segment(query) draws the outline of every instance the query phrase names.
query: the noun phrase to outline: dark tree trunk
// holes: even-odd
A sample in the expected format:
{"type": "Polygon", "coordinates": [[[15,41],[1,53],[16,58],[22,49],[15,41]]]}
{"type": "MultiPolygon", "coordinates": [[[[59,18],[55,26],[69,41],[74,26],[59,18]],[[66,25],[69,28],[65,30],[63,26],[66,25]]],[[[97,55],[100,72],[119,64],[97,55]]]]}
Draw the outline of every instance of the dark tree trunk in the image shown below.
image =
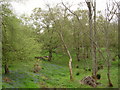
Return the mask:
{"type": "Polygon", "coordinates": [[[4,68],[5,72],[5,74],[9,74],[9,71],[8,64],[5,64],[4,68]]]}
{"type": "Polygon", "coordinates": [[[118,55],[119,60],[120,59],[120,55],[118,55]]]}
{"type": "Polygon", "coordinates": [[[78,53],[76,54],[77,58],[78,63],[80,61],[80,57],[78,53]]]}
{"type": "Polygon", "coordinates": [[[52,59],[52,49],[50,49],[49,52],[49,56],[48,61],[51,61],[52,59]]]}
{"type": "Polygon", "coordinates": [[[79,63],[80,59],[80,55],[79,48],[78,46],[76,56],[77,56],[77,60],[79,63]]]}
{"type": "Polygon", "coordinates": [[[86,58],[89,58],[89,51],[87,47],[87,54],[86,58]]]}
{"type": "Polygon", "coordinates": [[[109,67],[108,68],[108,73],[107,74],[109,85],[107,86],[112,87],[113,87],[113,85],[110,78],[110,74],[109,67]]]}

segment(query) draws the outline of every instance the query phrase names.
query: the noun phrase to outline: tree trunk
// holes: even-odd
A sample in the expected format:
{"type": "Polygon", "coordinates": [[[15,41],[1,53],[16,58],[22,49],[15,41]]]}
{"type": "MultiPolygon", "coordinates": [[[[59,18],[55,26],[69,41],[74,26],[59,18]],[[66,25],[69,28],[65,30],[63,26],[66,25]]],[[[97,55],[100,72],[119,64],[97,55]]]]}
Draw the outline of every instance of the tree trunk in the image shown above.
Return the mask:
{"type": "Polygon", "coordinates": [[[113,85],[110,78],[110,64],[111,66],[110,59],[111,58],[110,55],[111,57],[110,53],[109,48],[108,50],[109,45],[109,41],[107,40],[108,38],[108,32],[106,30],[106,42],[107,54],[107,72],[108,70],[107,74],[108,80],[108,85],[109,87],[113,87],[113,85]]]}
{"type": "Polygon", "coordinates": [[[107,71],[108,82],[109,86],[108,84],[109,87],[113,87],[113,85],[110,78],[110,63],[111,65],[110,60],[110,58],[111,54],[110,56],[109,45],[109,34],[108,36],[109,28],[109,24],[107,24],[106,26],[105,33],[106,42],[105,40],[106,44],[107,57],[107,69],[108,73],[107,71]]]}
{"type": "Polygon", "coordinates": [[[109,84],[109,87],[113,87],[113,85],[110,78],[110,64],[108,59],[108,71],[107,75],[109,84]]]}
{"type": "Polygon", "coordinates": [[[87,52],[86,50],[87,54],[87,57],[85,58],[89,58],[89,51],[87,46],[87,52]]]}
{"type": "MultiPolygon", "coordinates": [[[[96,34],[96,0],[94,0],[94,28],[93,39],[96,44],[97,42],[96,37],[97,39],[96,34]]],[[[93,71],[95,78],[97,74],[98,69],[97,71],[98,67],[97,69],[97,64],[96,51],[96,47],[93,43],[94,48],[93,46],[93,53],[94,57],[93,55],[94,59],[94,70],[95,68],[94,73],[93,71]]]]}
{"type": "Polygon", "coordinates": [[[78,46],[76,56],[77,56],[77,60],[79,63],[80,59],[80,53],[79,48],[78,46]]]}
{"type": "MultiPolygon", "coordinates": [[[[118,57],[120,60],[120,6],[118,5],[118,39],[119,37],[118,42],[118,57]]],[[[118,3],[119,5],[120,2],[118,3]]]]}
{"type": "Polygon", "coordinates": [[[52,57],[52,49],[49,49],[49,56],[48,61],[51,61],[52,57]]]}
{"type": "Polygon", "coordinates": [[[4,66],[5,74],[9,74],[9,71],[8,64],[5,64],[4,66]]]}
{"type": "Polygon", "coordinates": [[[70,80],[73,80],[73,76],[72,67],[72,58],[70,53],[64,41],[62,33],[59,33],[61,39],[63,43],[65,49],[69,57],[69,66],[70,76],[70,80]]]}
{"type": "MultiPolygon", "coordinates": [[[[93,32],[92,21],[92,4],[91,6],[92,2],[86,2],[89,10],[89,24],[90,34],[90,38],[93,39],[89,41],[91,41],[91,54],[93,62],[92,60],[93,64],[92,71],[92,74],[95,78],[97,73],[97,69],[96,65],[97,67],[96,53],[96,46],[94,45],[95,39],[95,34],[96,24],[95,26],[96,22],[95,24],[96,18],[96,14],[95,16],[96,12],[96,8],[95,10],[96,6],[94,6],[94,30],[93,32]]],[[[96,2],[93,4],[96,5],[96,2]]]]}
{"type": "MultiPolygon", "coordinates": [[[[72,66],[72,58],[70,53],[64,41],[64,39],[62,33],[58,31],[58,33],[62,42],[67,53],[69,57],[69,66],[70,76],[70,80],[74,80],[73,79],[72,66]]],[[[54,20],[55,24],[57,24],[56,20],[55,22],[54,20]]],[[[50,6],[49,9],[51,12],[50,6]]],[[[53,18],[54,18],[54,17],[53,16],[53,18]]],[[[60,27],[61,27],[61,26],[60,25],[60,27]]]]}
{"type": "Polygon", "coordinates": [[[83,52],[82,56],[83,54],[84,65],[84,69],[87,69],[87,65],[86,58],[85,48],[83,48],[83,52]]]}
{"type": "MultiPolygon", "coordinates": [[[[50,39],[49,43],[48,48],[49,46],[49,52],[48,50],[49,54],[48,61],[51,61],[52,59],[52,47],[51,49],[52,39],[54,37],[50,36],[50,37],[49,41],[50,39]]],[[[50,32],[49,25],[47,25],[47,28],[49,34],[50,32]]],[[[53,31],[52,29],[52,33],[53,35],[53,31]]]]}
{"type": "MultiPolygon", "coordinates": [[[[105,42],[106,42],[106,49],[107,49],[107,67],[108,67],[107,77],[108,77],[108,84],[109,84],[109,87],[113,87],[113,85],[110,78],[110,65],[111,65],[111,61],[110,60],[111,60],[111,57],[110,57],[111,55],[110,55],[110,51],[109,50],[110,47],[109,46],[110,46],[110,41],[109,41],[109,26],[110,26],[110,21],[111,21],[116,13],[116,11],[118,9],[114,8],[114,2],[112,6],[112,9],[110,10],[110,4],[107,3],[106,22],[105,24],[106,24],[106,28],[105,28],[105,38],[106,38],[106,41],[105,42]],[[111,11],[113,14],[111,14],[111,11]],[[107,22],[109,22],[107,23],[107,22]]],[[[117,18],[120,19],[120,17],[117,18]]],[[[118,23],[120,23],[119,20],[118,23]]],[[[118,8],[120,8],[118,7],[118,8]]],[[[119,5],[118,5],[119,6],[119,5]]],[[[118,27],[119,28],[119,27],[118,27]]],[[[119,46],[118,47],[119,47],[119,46]]]]}
{"type": "Polygon", "coordinates": [[[77,58],[78,63],[80,61],[80,57],[78,53],[76,54],[77,58]]]}
{"type": "MultiPolygon", "coordinates": [[[[93,34],[92,21],[92,8],[91,10],[92,6],[91,8],[91,2],[88,3],[89,13],[89,23],[90,35],[91,39],[93,40],[93,34]]],[[[89,40],[92,42],[90,42],[91,44],[91,54],[92,58],[93,62],[92,60],[93,65],[91,66],[93,66],[92,69],[92,73],[93,77],[95,74],[95,70],[94,57],[94,52],[93,41],[89,40]]]]}
{"type": "MultiPolygon", "coordinates": [[[[107,75],[108,79],[108,83],[109,85],[107,86],[112,87],[113,87],[113,85],[110,79],[110,56],[109,47],[109,43],[108,39],[109,39],[108,35],[108,31],[106,29],[105,33],[106,32],[105,36],[106,34],[106,43],[107,55],[107,69],[108,67],[107,71],[108,69],[107,75]]],[[[107,24],[107,28],[108,30],[108,26],[107,24]]]]}
{"type": "Polygon", "coordinates": [[[79,32],[76,36],[76,29],[74,27],[74,32],[73,37],[74,35],[74,41],[76,53],[76,57],[78,62],[80,61],[80,50],[79,45],[80,47],[79,42],[79,40],[77,44],[76,40],[77,41],[76,39],[77,35],[79,39],[79,32]]]}

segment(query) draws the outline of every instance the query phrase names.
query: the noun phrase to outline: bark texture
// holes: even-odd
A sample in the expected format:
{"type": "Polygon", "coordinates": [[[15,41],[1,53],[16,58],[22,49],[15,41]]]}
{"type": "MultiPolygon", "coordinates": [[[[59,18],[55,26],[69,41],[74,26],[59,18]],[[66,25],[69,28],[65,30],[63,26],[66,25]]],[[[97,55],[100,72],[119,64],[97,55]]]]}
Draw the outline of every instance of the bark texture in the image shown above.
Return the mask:
{"type": "Polygon", "coordinates": [[[4,68],[5,72],[5,74],[9,74],[10,72],[9,71],[8,64],[5,64],[4,68]]]}

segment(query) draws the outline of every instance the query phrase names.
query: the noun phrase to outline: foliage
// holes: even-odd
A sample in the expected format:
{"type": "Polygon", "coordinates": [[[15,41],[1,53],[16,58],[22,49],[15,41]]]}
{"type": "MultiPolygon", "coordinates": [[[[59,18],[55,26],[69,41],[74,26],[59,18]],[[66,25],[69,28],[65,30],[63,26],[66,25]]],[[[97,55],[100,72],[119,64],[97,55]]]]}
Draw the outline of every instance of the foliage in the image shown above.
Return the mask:
{"type": "MultiPolygon", "coordinates": [[[[92,72],[88,70],[92,70],[91,48],[89,31],[88,18],[88,11],[79,9],[76,10],[72,13],[68,10],[57,4],[54,8],[47,5],[47,8],[49,9],[43,10],[40,8],[35,8],[32,13],[30,17],[25,15],[19,17],[12,12],[11,5],[7,2],[1,4],[2,8],[2,11],[0,11],[0,15],[2,16],[2,45],[0,42],[0,46],[2,46],[2,54],[3,52],[2,58],[3,62],[2,65],[8,64],[10,70],[10,74],[4,74],[4,69],[2,69],[3,77],[3,88],[48,88],[46,87],[53,88],[92,88],[85,85],[80,85],[79,80],[88,75],[92,75],[92,72]],[[73,60],[72,64],[74,81],[69,81],[69,69],[68,65],[69,59],[65,51],[64,46],[60,37],[60,34],[62,34],[66,45],[71,54],[73,60]],[[41,57],[44,56],[51,56],[51,62],[39,60],[35,59],[35,57],[41,57]],[[35,63],[37,63],[43,68],[37,73],[33,73],[33,68],[35,63]],[[4,79],[7,77],[11,82],[6,82],[4,79]],[[80,67],[76,69],[76,65],[80,67]],[[80,61],[78,62],[78,58],[80,61]]],[[[96,56],[97,58],[97,66],[101,65],[105,68],[98,71],[102,77],[99,81],[102,85],[97,87],[100,88],[107,87],[107,76],[106,74],[107,70],[106,59],[107,55],[106,46],[106,38],[105,31],[108,31],[108,38],[107,39],[110,43],[108,48],[110,52],[111,72],[111,79],[114,87],[118,87],[118,82],[116,77],[118,77],[118,62],[119,64],[117,53],[118,46],[118,42],[117,36],[118,38],[117,23],[115,22],[109,22],[109,31],[106,29],[106,25],[108,25],[108,23],[105,18],[100,11],[97,14],[96,26],[97,28],[96,32],[97,50],[96,56]]]]}
{"type": "Polygon", "coordinates": [[[19,60],[25,60],[25,58],[28,58],[29,61],[29,56],[34,53],[39,52],[40,52],[40,44],[39,44],[34,40],[35,38],[34,33],[33,31],[35,30],[31,30],[28,26],[25,26],[21,23],[23,22],[17,18],[14,14],[10,13],[11,12],[13,12],[8,8],[10,7],[4,6],[7,4],[3,5],[3,11],[4,15],[3,16],[3,20],[2,25],[3,25],[2,29],[3,35],[2,33],[3,40],[2,40],[3,45],[2,49],[3,47],[3,64],[6,63],[15,63],[12,61],[19,60]],[[39,49],[34,49],[37,48],[39,49]],[[7,12],[8,10],[9,12],[7,12]]]}

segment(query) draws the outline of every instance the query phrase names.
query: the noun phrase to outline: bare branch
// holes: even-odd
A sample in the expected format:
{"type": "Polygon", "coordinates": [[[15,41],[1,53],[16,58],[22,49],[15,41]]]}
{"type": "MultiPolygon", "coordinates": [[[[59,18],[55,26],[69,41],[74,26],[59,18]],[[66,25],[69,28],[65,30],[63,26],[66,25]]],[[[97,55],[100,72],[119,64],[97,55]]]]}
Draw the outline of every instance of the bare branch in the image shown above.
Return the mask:
{"type": "Polygon", "coordinates": [[[117,10],[117,8],[116,8],[113,13],[111,17],[109,19],[109,23],[113,18],[113,17],[115,14],[117,10]]]}
{"type": "Polygon", "coordinates": [[[71,11],[62,1],[62,4],[68,11],[74,15],[75,15],[79,22],[79,16],[71,11]]]}
{"type": "MultiPolygon", "coordinates": [[[[98,51],[101,55],[104,60],[107,61],[103,54],[102,53],[102,52],[99,48],[99,47],[95,41],[94,43],[94,41],[88,34],[88,31],[82,33],[88,35],[89,39],[90,37],[90,39],[93,43],[98,49],[98,51]]],[[[70,13],[72,13],[75,17],[76,15],[76,17],[78,21],[81,25],[83,28],[84,28],[80,20],[78,15],[74,13],[62,2],[62,5],[68,9],[70,13]]]]}

